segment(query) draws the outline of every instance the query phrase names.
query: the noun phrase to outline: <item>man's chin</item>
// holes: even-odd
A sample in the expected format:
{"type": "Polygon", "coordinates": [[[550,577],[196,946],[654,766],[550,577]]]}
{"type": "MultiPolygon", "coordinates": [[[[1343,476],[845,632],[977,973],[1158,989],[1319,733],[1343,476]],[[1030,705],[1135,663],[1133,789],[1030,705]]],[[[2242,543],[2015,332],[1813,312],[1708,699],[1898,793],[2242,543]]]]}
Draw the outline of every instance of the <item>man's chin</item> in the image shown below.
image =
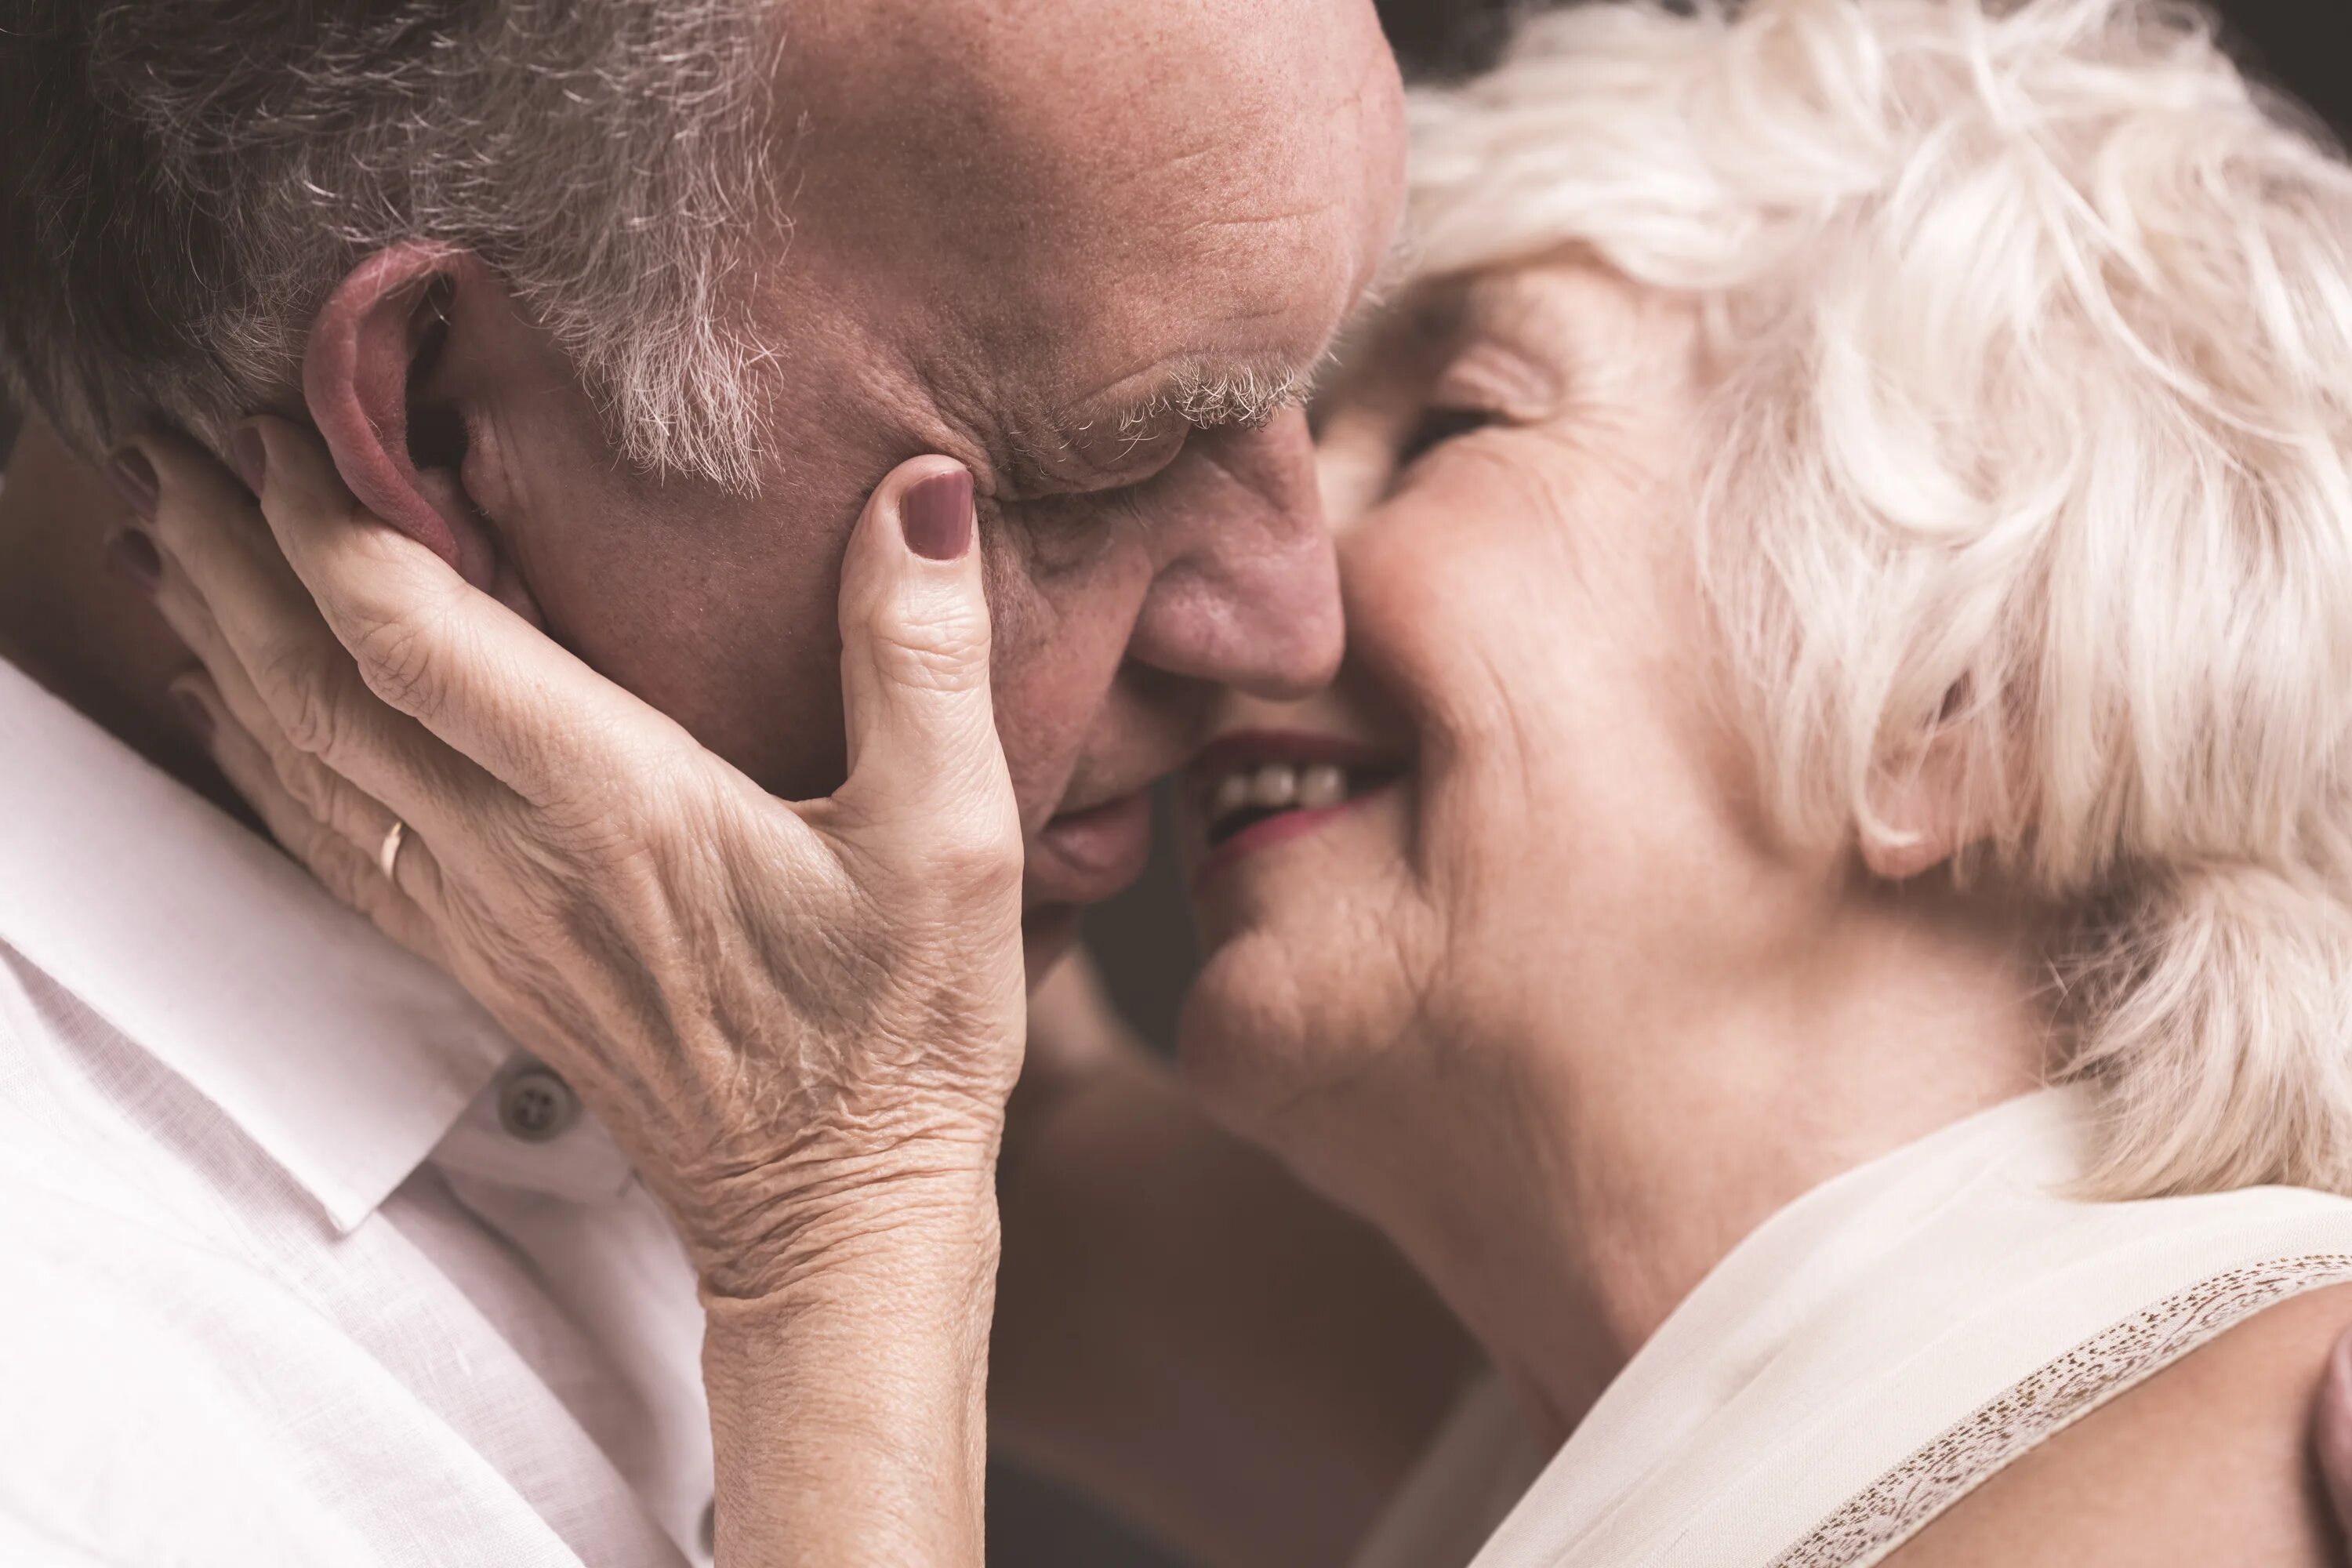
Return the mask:
{"type": "Polygon", "coordinates": [[[1024,912],[1023,930],[1027,982],[1034,990],[1059,960],[1068,952],[1077,941],[1083,914],[1082,907],[1066,903],[1037,904],[1024,912]]]}

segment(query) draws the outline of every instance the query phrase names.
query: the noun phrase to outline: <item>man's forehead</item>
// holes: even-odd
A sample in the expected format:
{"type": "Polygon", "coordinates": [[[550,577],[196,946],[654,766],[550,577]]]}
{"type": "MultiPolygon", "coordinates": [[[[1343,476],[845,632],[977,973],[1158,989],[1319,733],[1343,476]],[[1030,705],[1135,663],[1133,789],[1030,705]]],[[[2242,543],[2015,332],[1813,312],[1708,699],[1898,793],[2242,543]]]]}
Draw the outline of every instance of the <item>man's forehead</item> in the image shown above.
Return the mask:
{"type": "Polygon", "coordinates": [[[894,286],[915,303],[887,319],[921,385],[964,416],[967,427],[1050,447],[1081,442],[1097,448],[1113,436],[1258,423],[1303,399],[1360,282],[1362,244],[1339,208],[1238,225],[1186,215],[1186,208],[1218,205],[1197,185],[1126,208],[1104,202],[1084,216],[1042,208],[998,244],[972,233],[973,225],[940,224],[930,246],[901,249],[897,276],[859,265],[860,291],[894,286]],[[1094,243],[1059,239],[1056,232],[1094,225],[1094,243]]]}
{"type": "Polygon", "coordinates": [[[853,335],[907,357],[906,391],[922,390],[962,428],[1044,445],[1167,417],[1206,424],[1243,423],[1297,400],[1387,237],[1379,191],[1396,150],[1363,134],[1360,78],[1329,64],[1347,31],[1329,0],[1201,0],[1180,5],[1097,0],[1081,8],[1050,0],[807,0],[785,45],[795,119],[790,142],[794,253],[822,289],[805,299],[799,326],[821,308],[853,335]]]}
{"type": "Polygon", "coordinates": [[[780,51],[780,134],[793,205],[814,224],[860,218],[897,232],[919,218],[952,230],[961,250],[979,257],[1049,245],[1070,255],[1164,247],[1174,234],[1247,258],[1291,228],[1358,201],[1392,160],[1342,121],[1363,118],[1365,86],[1337,43],[1333,1],[1269,0],[1092,0],[1077,8],[1062,0],[803,0],[780,51]]]}

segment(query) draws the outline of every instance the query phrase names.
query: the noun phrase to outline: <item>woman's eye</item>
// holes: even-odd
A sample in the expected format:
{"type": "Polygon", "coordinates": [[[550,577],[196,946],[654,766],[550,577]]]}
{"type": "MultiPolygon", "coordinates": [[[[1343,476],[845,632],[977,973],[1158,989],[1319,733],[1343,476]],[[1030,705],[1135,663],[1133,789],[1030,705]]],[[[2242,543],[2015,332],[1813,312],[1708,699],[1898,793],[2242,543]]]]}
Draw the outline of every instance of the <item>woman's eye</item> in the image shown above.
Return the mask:
{"type": "Polygon", "coordinates": [[[1426,409],[1397,453],[1396,467],[1403,468],[1437,446],[1497,423],[1497,416],[1489,411],[1471,408],[1434,406],[1426,409]]]}

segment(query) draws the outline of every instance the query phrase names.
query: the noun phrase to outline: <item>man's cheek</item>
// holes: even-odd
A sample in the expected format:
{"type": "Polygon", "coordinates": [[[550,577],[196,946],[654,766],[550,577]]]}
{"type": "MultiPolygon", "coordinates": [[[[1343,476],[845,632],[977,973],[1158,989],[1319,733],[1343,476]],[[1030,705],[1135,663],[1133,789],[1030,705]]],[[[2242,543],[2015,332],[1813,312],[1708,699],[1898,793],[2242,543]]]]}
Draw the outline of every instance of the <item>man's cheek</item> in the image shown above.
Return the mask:
{"type": "Polygon", "coordinates": [[[1149,574],[1118,574],[1084,584],[1057,582],[1050,593],[1025,580],[992,584],[994,704],[999,731],[1025,828],[1034,832],[1056,812],[1118,674],[1149,574]]]}
{"type": "Polygon", "coordinates": [[[1100,694],[1087,700],[1075,672],[1044,648],[1009,649],[1000,637],[994,667],[994,703],[999,732],[1025,831],[1034,831],[1056,812],[1086,733],[1086,722],[1100,694]]]}

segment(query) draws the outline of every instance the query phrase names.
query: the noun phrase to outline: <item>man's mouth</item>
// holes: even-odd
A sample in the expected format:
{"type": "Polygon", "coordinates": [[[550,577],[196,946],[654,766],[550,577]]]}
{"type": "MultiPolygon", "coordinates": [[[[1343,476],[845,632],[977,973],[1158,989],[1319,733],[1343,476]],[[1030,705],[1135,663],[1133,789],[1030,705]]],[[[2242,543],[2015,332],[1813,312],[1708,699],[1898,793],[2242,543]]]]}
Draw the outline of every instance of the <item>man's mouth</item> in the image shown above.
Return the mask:
{"type": "Polygon", "coordinates": [[[1202,868],[1203,874],[1238,856],[1314,828],[1401,778],[1406,766],[1393,755],[1339,738],[1302,732],[1252,731],[1227,736],[1203,751],[1188,771],[1194,810],[1203,828],[1208,857],[1202,868]]]}
{"type": "Polygon", "coordinates": [[[1137,880],[1148,863],[1151,844],[1151,809],[1149,793],[1138,791],[1094,805],[1056,815],[1033,836],[1029,847],[1025,898],[1028,904],[1091,904],[1110,898],[1137,880]]]}

